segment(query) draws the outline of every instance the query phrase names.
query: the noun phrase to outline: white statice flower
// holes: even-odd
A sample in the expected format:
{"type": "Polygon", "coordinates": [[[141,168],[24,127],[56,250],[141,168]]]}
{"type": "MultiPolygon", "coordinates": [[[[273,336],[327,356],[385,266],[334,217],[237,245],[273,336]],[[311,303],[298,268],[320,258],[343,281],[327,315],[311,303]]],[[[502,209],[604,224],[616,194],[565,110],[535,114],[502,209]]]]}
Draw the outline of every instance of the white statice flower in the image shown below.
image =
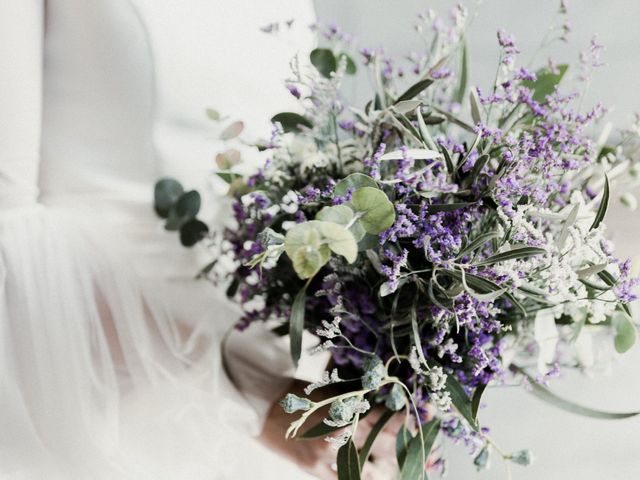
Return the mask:
{"type": "Polygon", "coordinates": [[[256,295],[242,304],[242,309],[246,312],[258,312],[264,310],[266,305],[265,298],[261,295],[256,295]]]}
{"type": "Polygon", "coordinates": [[[432,366],[426,374],[426,376],[430,390],[435,391],[439,391],[445,388],[446,384],[447,376],[444,372],[443,368],[439,366],[432,366]]]}
{"type": "Polygon", "coordinates": [[[326,320],[322,320],[322,328],[315,329],[318,336],[330,339],[336,338],[342,334],[340,327],[341,317],[335,316],[331,323],[326,320]]]}
{"type": "Polygon", "coordinates": [[[422,364],[419,358],[416,345],[414,345],[411,350],[408,359],[409,363],[412,368],[417,374],[421,374],[423,375],[427,373],[423,368],[422,364]]]}
{"type": "Polygon", "coordinates": [[[348,442],[351,437],[353,433],[352,429],[346,429],[334,436],[329,436],[324,438],[325,441],[331,444],[332,449],[336,451],[338,450],[348,442]]]}
{"type": "Polygon", "coordinates": [[[285,213],[292,214],[298,210],[299,206],[299,196],[295,191],[289,190],[283,197],[281,201],[280,207],[285,213]]]}
{"type": "Polygon", "coordinates": [[[313,391],[319,388],[332,384],[344,381],[339,377],[337,369],[334,368],[330,375],[328,371],[324,372],[322,377],[320,380],[305,387],[304,391],[306,395],[310,395],[313,391]]]}
{"type": "Polygon", "coordinates": [[[319,353],[327,351],[335,347],[335,345],[331,340],[327,340],[319,344],[310,350],[310,354],[313,355],[317,353],[319,353]]]}

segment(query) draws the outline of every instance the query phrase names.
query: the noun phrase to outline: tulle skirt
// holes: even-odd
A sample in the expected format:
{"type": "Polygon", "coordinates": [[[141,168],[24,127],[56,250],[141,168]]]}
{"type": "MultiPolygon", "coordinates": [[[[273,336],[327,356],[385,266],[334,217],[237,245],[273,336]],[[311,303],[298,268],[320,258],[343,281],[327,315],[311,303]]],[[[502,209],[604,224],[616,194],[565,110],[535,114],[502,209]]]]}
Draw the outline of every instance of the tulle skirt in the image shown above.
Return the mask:
{"type": "Polygon", "coordinates": [[[216,315],[235,315],[234,311],[212,297],[194,297],[188,285],[172,290],[149,283],[144,286],[129,265],[101,236],[64,216],[36,206],[0,215],[0,479],[135,479],[254,479],[258,470],[260,479],[302,479],[306,476],[259,445],[251,436],[258,433],[261,418],[229,382],[222,369],[218,333],[205,322],[192,322],[200,326],[183,331],[164,306],[171,302],[209,302],[216,315]]]}

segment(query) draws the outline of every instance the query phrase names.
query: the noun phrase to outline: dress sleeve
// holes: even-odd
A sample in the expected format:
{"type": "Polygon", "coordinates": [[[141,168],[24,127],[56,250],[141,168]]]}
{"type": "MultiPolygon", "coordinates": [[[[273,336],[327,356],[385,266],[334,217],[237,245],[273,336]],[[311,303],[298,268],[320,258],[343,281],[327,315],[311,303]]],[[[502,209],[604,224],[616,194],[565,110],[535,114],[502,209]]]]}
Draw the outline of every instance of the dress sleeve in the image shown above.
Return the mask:
{"type": "Polygon", "coordinates": [[[37,176],[39,160],[42,100],[42,83],[44,4],[43,0],[3,0],[0,4],[0,59],[1,63],[0,84],[0,210],[35,202],[38,194],[37,185],[37,176]]]}

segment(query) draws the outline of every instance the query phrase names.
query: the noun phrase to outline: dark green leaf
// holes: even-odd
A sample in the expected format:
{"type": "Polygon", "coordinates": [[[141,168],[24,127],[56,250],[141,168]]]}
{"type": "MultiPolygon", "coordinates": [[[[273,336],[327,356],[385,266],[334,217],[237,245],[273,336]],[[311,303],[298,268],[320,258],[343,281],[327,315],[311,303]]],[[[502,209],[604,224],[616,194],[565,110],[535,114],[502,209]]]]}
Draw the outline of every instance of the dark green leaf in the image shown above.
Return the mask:
{"type": "Polygon", "coordinates": [[[476,250],[481,247],[486,243],[491,240],[499,237],[499,232],[493,231],[482,234],[477,237],[468,245],[462,249],[456,258],[458,259],[464,256],[465,254],[474,252],[476,250]]]}
{"type": "Polygon", "coordinates": [[[456,378],[452,374],[448,374],[446,383],[447,389],[451,396],[452,403],[462,416],[466,419],[469,424],[475,431],[479,431],[478,423],[473,413],[472,404],[470,399],[462,386],[456,378]]]}
{"type": "Polygon", "coordinates": [[[640,412],[609,412],[597,410],[579,405],[556,395],[546,388],[538,383],[533,377],[529,375],[521,368],[513,365],[512,369],[519,372],[525,376],[531,385],[531,393],[535,396],[561,409],[571,413],[597,419],[624,419],[640,415],[640,412]]]}
{"type": "Polygon", "coordinates": [[[524,246],[525,247],[515,247],[510,250],[496,254],[473,264],[477,266],[484,266],[515,259],[527,258],[533,256],[545,254],[546,250],[541,248],[524,246]]]}
{"type": "Polygon", "coordinates": [[[474,203],[466,202],[460,202],[458,203],[433,204],[427,206],[428,213],[431,214],[439,212],[448,212],[457,210],[468,207],[474,203]]]}
{"type": "Polygon", "coordinates": [[[271,118],[271,123],[280,123],[285,133],[296,132],[300,130],[300,126],[304,126],[312,129],[312,123],[308,119],[301,115],[293,112],[283,112],[277,114],[271,118]]]}
{"type": "Polygon", "coordinates": [[[368,458],[371,449],[376,438],[386,425],[391,419],[395,413],[390,410],[386,410],[380,417],[371,429],[359,453],[360,468],[361,470],[368,458]]]}
{"type": "Polygon", "coordinates": [[[336,59],[332,51],[328,49],[322,48],[315,48],[310,54],[310,61],[323,76],[327,78],[331,78],[331,73],[335,72],[337,65],[336,59]]]}
{"type": "Polygon", "coordinates": [[[204,238],[209,231],[208,226],[203,222],[196,219],[192,219],[183,224],[180,228],[180,240],[182,245],[186,247],[191,247],[204,238]]]}
{"type": "Polygon", "coordinates": [[[568,69],[568,65],[564,64],[557,66],[558,73],[554,73],[548,68],[544,68],[536,72],[537,79],[533,81],[528,80],[522,81],[522,85],[532,90],[533,94],[533,100],[540,102],[545,101],[547,95],[553,94],[556,87],[560,82],[568,69]]]}
{"type": "Polygon", "coordinates": [[[401,471],[400,480],[422,480],[426,478],[425,466],[429,456],[440,430],[440,419],[432,419],[429,423],[422,425],[422,435],[416,435],[410,442],[404,462],[401,471]]]}
{"type": "Polygon", "coordinates": [[[482,396],[486,388],[486,384],[480,384],[475,390],[472,399],[471,406],[471,410],[473,418],[477,423],[477,418],[480,405],[482,396]]]}
{"type": "Polygon", "coordinates": [[[183,192],[183,187],[177,180],[170,178],[165,178],[160,180],[155,184],[154,193],[154,207],[157,214],[163,218],[167,218],[168,215],[171,208],[183,192]]]}
{"type": "Polygon", "coordinates": [[[235,180],[239,178],[242,178],[242,175],[238,174],[239,173],[229,172],[218,171],[217,170],[216,175],[228,184],[230,184],[235,180]]]}
{"type": "Polygon", "coordinates": [[[341,53],[340,55],[339,53],[339,58],[345,57],[346,59],[346,71],[345,69],[346,74],[350,75],[354,75],[357,71],[357,67],[352,57],[345,53],[341,53]]]}
{"type": "Polygon", "coordinates": [[[442,151],[445,161],[447,168],[447,170],[449,174],[453,174],[455,172],[455,168],[453,164],[452,159],[450,154],[446,148],[442,147],[442,151]]]}
{"type": "Polygon", "coordinates": [[[330,426],[324,423],[325,422],[320,422],[307,430],[300,438],[307,439],[312,439],[321,437],[325,437],[339,430],[344,427],[338,427],[330,426]]]}
{"type": "Polygon", "coordinates": [[[294,365],[297,367],[301,355],[302,345],[302,338],[304,327],[305,308],[306,300],[306,286],[299,291],[294,300],[291,311],[289,322],[290,345],[291,355],[294,365]]]}
{"type": "Polygon", "coordinates": [[[170,210],[165,227],[168,230],[179,230],[183,224],[189,220],[193,219],[199,211],[201,204],[201,199],[200,195],[197,191],[193,190],[182,194],[174,205],[170,210]]]}
{"type": "Polygon", "coordinates": [[[407,454],[408,447],[413,437],[405,425],[403,424],[399,430],[396,439],[396,454],[398,465],[401,469],[403,465],[407,454]]]}
{"type": "Polygon", "coordinates": [[[358,453],[352,438],[347,443],[338,450],[337,457],[338,480],[361,480],[358,453]]]}
{"type": "Polygon", "coordinates": [[[595,218],[592,225],[591,224],[590,230],[597,228],[603,220],[606,213],[609,201],[609,183],[608,178],[605,174],[605,181],[603,195],[595,218]]]}
{"type": "Polygon", "coordinates": [[[402,101],[408,100],[412,99],[418,95],[432,84],[435,80],[428,78],[419,81],[415,84],[410,87],[401,95],[398,98],[395,102],[396,104],[402,101]]]}
{"type": "Polygon", "coordinates": [[[478,177],[482,171],[482,170],[489,160],[490,159],[489,155],[485,154],[477,159],[472,168],[466,180],[466,185],[472,185],[478,177]]]}

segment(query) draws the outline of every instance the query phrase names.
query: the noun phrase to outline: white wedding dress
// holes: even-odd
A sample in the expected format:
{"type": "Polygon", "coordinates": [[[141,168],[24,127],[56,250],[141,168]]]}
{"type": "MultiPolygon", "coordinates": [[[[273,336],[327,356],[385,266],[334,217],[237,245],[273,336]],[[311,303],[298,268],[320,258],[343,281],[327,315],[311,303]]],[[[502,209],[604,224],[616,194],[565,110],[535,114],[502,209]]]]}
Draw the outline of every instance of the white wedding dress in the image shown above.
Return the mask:
{"type": "MultiPolygon", "coordinates": [[[[201,261],[198,251],[182,249],[175,235],[165,232],[152,207],[153,182],[164,175],[178,177],[187,188],[205,189],[217,150],[215,126],[204,117],[207,105],[256,129],[252,133],[269,136],[268,117],[293,105],[281,81],[288,75],[288,62],[298,48],[309,48],[308,26],[313,18],[310,2],[297,0],[0,0],[0,479],[135,479],[302,479],[308,477],[249,438],[257,434],[274,390],[256,393],[251,403],[226,378],[220,366],[220,337],[238,313],[211,285],[192,281],[201,261]],[[281,35],[266,35],[258,27],[293,18],[295,26],[281,35]]],[[[260,345],[250,343],[243,348],[249,359],[272,355],[264,364],[283,368],[262,338],[260,345]]],[[[209,219],[221,213],[210,210],[209,219]]]]}

